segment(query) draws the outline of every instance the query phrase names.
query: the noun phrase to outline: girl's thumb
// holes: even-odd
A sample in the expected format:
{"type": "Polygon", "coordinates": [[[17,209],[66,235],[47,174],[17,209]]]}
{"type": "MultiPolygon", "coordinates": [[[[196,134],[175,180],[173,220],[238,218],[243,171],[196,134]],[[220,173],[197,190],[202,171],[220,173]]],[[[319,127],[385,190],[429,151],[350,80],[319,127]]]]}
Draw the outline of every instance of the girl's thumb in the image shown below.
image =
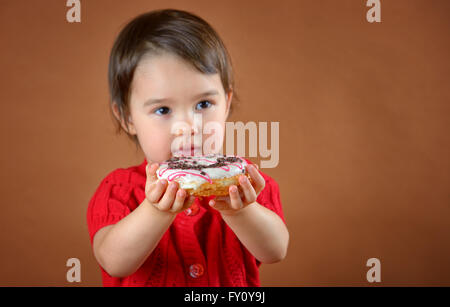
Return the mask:
{"type": "Polygon", "coordinates": [[[155,177],[156,174],[155,173],[156,169],[154,168],[157,168],[158,164],[156,163],[148,163],[146,167],[146,175],[149,176],[155,177]],[[150,175],[151,169],[153,166],[153,170],[151,174],[150,175]]]}
{"type": "Polygon", "coordinates": [[[150,169],[152,165],[153,164],[149,162],[146,167],[146,174],[149,175],[150,169]]]}

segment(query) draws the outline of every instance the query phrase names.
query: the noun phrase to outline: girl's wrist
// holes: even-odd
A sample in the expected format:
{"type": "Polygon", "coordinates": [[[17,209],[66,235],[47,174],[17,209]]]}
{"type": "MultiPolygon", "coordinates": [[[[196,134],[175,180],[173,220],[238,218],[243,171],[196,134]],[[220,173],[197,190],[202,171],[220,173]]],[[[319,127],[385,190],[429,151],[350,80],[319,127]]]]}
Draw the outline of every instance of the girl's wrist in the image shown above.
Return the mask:
{"type": "Polygon", "coordinates": [[[176,213],[169,211],[164,211],[160,210],[153,204],[149,202],[147,198],[146,197],[141,205],[144,205],[148,210],[151,215],[156,216],[162,219],[167,218],[175,218],[176,214],[176,213]]]}
{"type": "Polygon", "coordinates": [[[220,211],[222,217],[227,217],[225,218],[232,217],[236,217],[244,215],[247,211],[251,210],[251,207],[255,207],[253,205],[257,203],[255,202],[254,202],[238,210],[224,210],[220,211]]]}

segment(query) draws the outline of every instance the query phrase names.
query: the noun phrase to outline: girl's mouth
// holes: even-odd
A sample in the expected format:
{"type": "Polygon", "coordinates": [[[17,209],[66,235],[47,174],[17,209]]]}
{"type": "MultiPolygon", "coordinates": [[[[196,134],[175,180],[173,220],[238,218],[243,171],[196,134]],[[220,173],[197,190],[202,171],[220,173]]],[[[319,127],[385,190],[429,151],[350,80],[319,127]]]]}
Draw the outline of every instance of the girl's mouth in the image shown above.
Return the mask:
{"type": "Polygon", "coordinates": [[[175,155],[193,156],[201,155],[202,153],[201,147],[192,145],[190,148],[183,148],[176,152],[175,155]]]}

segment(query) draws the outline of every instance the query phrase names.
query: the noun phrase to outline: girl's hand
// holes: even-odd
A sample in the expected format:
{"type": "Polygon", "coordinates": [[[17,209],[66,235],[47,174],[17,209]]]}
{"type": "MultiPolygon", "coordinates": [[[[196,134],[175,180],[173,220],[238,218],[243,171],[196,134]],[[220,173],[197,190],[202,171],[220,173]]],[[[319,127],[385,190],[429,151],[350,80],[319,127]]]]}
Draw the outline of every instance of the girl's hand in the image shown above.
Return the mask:
{"type": "Polygon", "coordinates": [[[174,181],[168,184],[167,180],[163,179],[158,180],[156,173],[156,171],[160,165],[157,163],[148,163],[146,168],[147,178],[145,189],[145,194],[148,202],[160,211],[176,214],[189,208],[193,203],[195,199],[195,196],[188,196],[188,193],[183,189],[178,188],[178,183],[174,181]]]}
{"type": "Polygon", "coordinates": [[[209,202],[209,205],[213,208],[217,210],[222,214],[227,215],[234,215],[247,206],[255,202],[259,193],[265,188],[265,180],[253,164],[247,166],[251,181],[244,175],[239,176],[239,187],[232,185],[229,188],[229,196],[219,196],[209,202]]]}

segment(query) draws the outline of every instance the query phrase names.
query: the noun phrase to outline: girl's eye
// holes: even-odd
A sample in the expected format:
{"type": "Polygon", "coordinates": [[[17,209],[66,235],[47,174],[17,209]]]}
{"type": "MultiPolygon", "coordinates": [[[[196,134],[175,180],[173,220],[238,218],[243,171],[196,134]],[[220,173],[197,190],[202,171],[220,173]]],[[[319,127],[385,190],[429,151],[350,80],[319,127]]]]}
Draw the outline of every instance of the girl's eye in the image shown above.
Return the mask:
{"type": "Polygon", "coordinates": [[[196,106],[196,110],[199,110],[208,108],[213,105],[212,104],[212,103],[208,101],[203,101],[199,102],[196,106]]]}
{"type": "Polygon", "coordinates": [[[159,108],[154,112],[159,115],[164,115],[169,113],[170,111],[170,109],[166,107],[162,107],[160,108],[159,108]],[[160,111],[162,112],[159,112],[160,111]]]}

